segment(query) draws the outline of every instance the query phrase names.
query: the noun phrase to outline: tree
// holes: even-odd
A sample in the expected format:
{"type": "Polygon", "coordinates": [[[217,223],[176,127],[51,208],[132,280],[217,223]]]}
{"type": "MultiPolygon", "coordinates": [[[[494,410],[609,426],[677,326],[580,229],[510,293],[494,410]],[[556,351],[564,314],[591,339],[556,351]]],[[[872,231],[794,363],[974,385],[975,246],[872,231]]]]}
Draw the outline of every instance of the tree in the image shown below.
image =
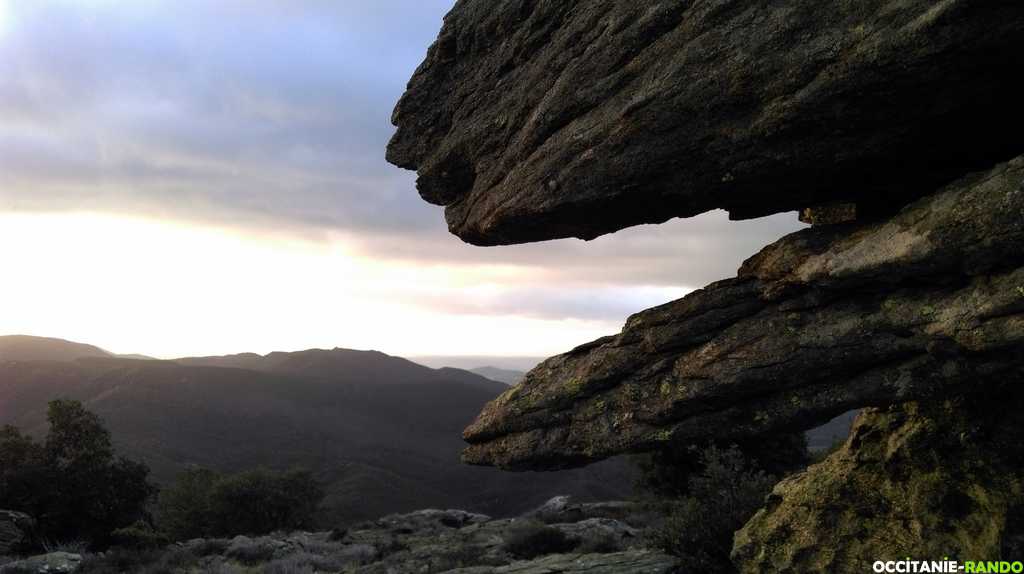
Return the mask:
{"type": "Polygon", "coordinates": [[[213,494],[214,512],[217,528],[224,534],[244,533],[249,534],[264,534],[277,530],[292,530],[310,525],[316,507],[324,495],[308,471],[298,470],[280,473],[259,469],[223,478],[215,486],[213,494]]]}
{"type": "Polygon", "coordinates": [[[758,469],[736,445],[724,450],[711,445],[700,454],[702,469],[688,478],[688,496],[666,504],[667,515],[661,527],[648,533],[651,541],[665,552],[678,556],[686,569],[695,571],[734,572],[729,556],[733,542],[733,535],[762,505],[776,478],[758,469]]]}
{"type": "Polygon", "coordinates": [[[637,482],[638,489],[660,498],[678,499],[687,496],[690,492],[692,478],[704,470],[706,462],[705,451],[709,448],[728,451],[733,445],[756,467],[774,476],[785,476],[805,467],[810,461],[806,439],[802,432],[768,435],[735,444],[713,442],[700,445],[675,445],[662,450],[633,457],[639,471],[637,482]]]}
{"type": "Polygon", "coordinates": [[[293,530],[311,526],[315,512],[324,495],[323,490],[307,470],[295,470],[281,472],[259,469],[231,475],[221,475],[209,470],[193,467],[183,472],[174,484],[161,494],[158,507],[159,526],[173,538],[179,540],[200,537],[246,534],[264,534],[277,530],[293,530]]]}
{"type": "Polygon", "coordinates": [[[214,536],[213,511],[213,489],[220,476],[214,471],[196,466],[190,466],[179,475],[174,484],[162,490],[159,496],[157,515],[160,528],[176,541],[214,536]]]}
{"type": "Polygon", "coordinates": [[[4,426],[0,431],[0,508],[25,511],[36,508],[42,493],[39,487],[47,475],[43,448],[13,426],[4,426]]]}
{"type": "Polygon", "coordinates": [[[37,521],[40,536],[51,541],[85,540],[99,546],[107,545],[112,531],[147,517],[146,504],[158,490],[148,481],[149,469],[145,464],[116,456],[107,430],[98,416],[87,411],[79,401],[55,400],[48,404],[49,433],[41,446],[12,427],[6,427],[0,435],[0,479],[4,488],[0,489],[0,506],[30,513],[37,521]]]}

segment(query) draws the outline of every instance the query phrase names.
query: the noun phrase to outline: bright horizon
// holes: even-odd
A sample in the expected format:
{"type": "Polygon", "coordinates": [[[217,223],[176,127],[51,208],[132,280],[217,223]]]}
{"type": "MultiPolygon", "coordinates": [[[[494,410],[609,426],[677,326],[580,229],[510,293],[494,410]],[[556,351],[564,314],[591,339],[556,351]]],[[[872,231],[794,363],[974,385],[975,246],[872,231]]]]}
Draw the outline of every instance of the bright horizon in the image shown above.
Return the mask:
{"type": "Polygon", "coordinates": [[[619,330],[629,314],[675,299],[712,281],[733,275],[744,256],[799,226],[792,213],[749,222],[728,222],[724,212],[631,229],[590,242],[568,240],[502,248],[472,248],[446,232],[440,209],[423,203],[414,189],[415,175],[384,162],[391,110],[436,33],[452,1],[353,3],[257,3],[49,1],[0,1],[0,266],[0,333],[45,336],[92,344],[118,354],[138,353],[159,358],[341,347],[377,350],[399,356],[546,357],[619,330]]]}

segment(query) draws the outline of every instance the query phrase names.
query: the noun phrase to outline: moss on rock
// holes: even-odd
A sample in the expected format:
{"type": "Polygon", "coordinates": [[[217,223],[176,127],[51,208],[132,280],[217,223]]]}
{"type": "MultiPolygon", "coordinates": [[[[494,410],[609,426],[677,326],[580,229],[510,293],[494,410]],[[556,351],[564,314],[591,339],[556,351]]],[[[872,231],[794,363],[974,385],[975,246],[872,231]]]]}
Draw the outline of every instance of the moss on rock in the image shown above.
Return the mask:
{"type": "Polygon", "coordinates": [[[741,572],[867,572],[875,560],[957,558],[965,561],[1006,558],[1019,534],[1016,518],[1024,501],[1020,471],[1024,455],[1024,427],[1018,418],[1024,403],[1024,392],[1008,392],[911,403],[867,411],[858,418],[845,445],[827,459],[778,484],[764,507],[736,535],[732,558],[741,572]]]}

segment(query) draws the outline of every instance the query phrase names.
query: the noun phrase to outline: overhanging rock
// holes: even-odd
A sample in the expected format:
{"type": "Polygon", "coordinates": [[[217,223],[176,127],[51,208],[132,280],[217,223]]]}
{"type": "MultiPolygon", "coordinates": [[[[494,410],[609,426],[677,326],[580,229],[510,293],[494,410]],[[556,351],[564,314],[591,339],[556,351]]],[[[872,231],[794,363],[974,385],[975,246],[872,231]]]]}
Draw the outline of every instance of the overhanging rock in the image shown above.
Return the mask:
{"type": "Polygon", "coordinates": [[[399,127],[388,148],[388,161],[419,172],[418,187],[423,199],[445,207],[449,229],[467,242],[488,246],[568,237],[593,238],[634,224],[661,222],[722,207],[741,218],[841,202],[856,203],[858,214],[896,206],[961,176],[1019,154],[1022,129],[1018,83],[1020,54],[1024,52],[1024,12],[1015,0],[758,0],[754,1],[518,0],[460,0],[445,20],[444,27],[395,110],[392,121],[399,127]]]}
{"type": "Polygon", "coordinates": [[[746,262],[736,278],[718,282],[681,299],[632,316],[620,334],[600,339],[540,364],[519,384],[488,405],[463,435],[470,444],[462,456],[466,462],[516,470],[561,468],[580,465],[618,454],[657,449],[673,441],[753,437],[769,431],[806,429],[848,409],[927,397],[951,389],[974,389],[1022,373],[1024,354],[1024,156],[986,171],[967,176],[916,202],[889,219],[808,229],[785,237],[746,262]]]}

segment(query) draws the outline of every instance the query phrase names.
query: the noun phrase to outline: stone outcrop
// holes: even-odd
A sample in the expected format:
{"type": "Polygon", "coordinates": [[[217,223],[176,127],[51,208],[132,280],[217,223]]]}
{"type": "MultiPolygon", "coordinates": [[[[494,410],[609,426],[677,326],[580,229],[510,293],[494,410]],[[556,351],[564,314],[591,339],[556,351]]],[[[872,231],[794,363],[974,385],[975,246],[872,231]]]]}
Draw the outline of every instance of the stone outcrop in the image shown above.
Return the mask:
{"type": "Polygon", "coordinates": [[[639,223],[657,223],[722,207],[735,219],[793,210],[814,227],[784,237],[745,262],[736,276],[630,317],[621,331],[546,360],[495,401],[465,430],[464,461],[514,470],[550,470],[582,465],[623,453],[649,451],[713,440],[739,442],[815,426],[850,409],[869,407],[843,449],[779,485],[765,507],[736,537],[733,559],[744,572],[865,571],[864,560],[906,555],[987,559],[1022,550],[1020,392],[1013,388],[1024,375],[1024,127],[1013,71],[1024,46],[1024,8],[1019,2],[965,0],[769,1],[459,0],[395,110],[389,161],[416,171],[423,199],[445,207],[449,229],[470,244],[497,245],[569,237],[589,239],[639,223]]]}
{"type": "MultiPolygon", "coordinates": [[[[633,503],[578,503],[560,496],[533,512],[517,518],[495,518],[459,510],[427,510],[388,516],[354,525],[344,531],[278,533],[259,537],[238,536],[232,539],[196,539],[167,548],[152,570],[175,572],[336,572],[342,574],[489,574],[626,573],[669,574],[678,571],[678,559],[643,547],[642,529],[651,525],[645,521],[654,515],[633,503]],[[526,546],[531,555],[523,557],[510,545],[526,531],[560,537],[562,544],[558,551],[543,547],[542,540],[526,546]],[[610,512],[620,515],[621,520],[597,516],[610,512]],[[541,516],[552,523],[539,522],[541,516]]],[[[103,558],[88,557],[89,571],[94,571],[103,558]]]]}
{"type": "Polygon", "coordinates": [[[30,533],[35,523],[30,516],[24,513],[7,510],[0,510],[0,556],[10,554],[24,545],[29,542],[30,533]]]}
{"type": "Polygon", "coordinates": [[[630,318],[619,335],[600,339],[544,362],[488,406],[466,431],[465,461],[514,469],[552,469],[583,464],[620,453],[653,450],[673,441],[688,442],[711,437],[741,439],[772,431],[807,428],[853,408],[914,399],[962,388],[979,388],[1022,371],[1024,363],[1024,157],[966,177],[880,221],[810,228],[787,236],[744,263],[737,276],[630,318]]]}
{"type": "Polygon", "coordinates": [[[654,223],[724,207],[737,219],[837,202],[855,202],[862,214],[929,191],[969,171],[981,170],[1018,154],[1021,129],[1016,69],[1024,43],[1024,14],[1016,2],[960,0],[803,0],[739,2],[673,0],[655,3],[626,0],[460,0],[445,19],[444,27],[393,113],[398,130],[388,148],[388,161],[419,172],[418,187],[424,200],[445,206],[449,229],[467,242],[486,246],[568,237],[591,238],[638,223],[654,223]]]}
{"type": "Polygon", "coordinates": [[[78,571],[84,558],[79,554],[64,552],[54,552],[43,555],[35,556],[0,566],[0,574],[72,574],[78,571]]]}
{"type": "Polygon", "coordinates": [[[859,417],[846,444],[827,460],[779,483],[761,511],[736,535],[733,557],[742,572],[870,572],[873,561],[947,556],[964,560],[1017,559],[1024,550],[1024,485],[1019,469],[1024,456],[1024,429],[1019,420],[1024,402],[1018,379],[969,396],[912,403],[867,411],[859,417]]]}

